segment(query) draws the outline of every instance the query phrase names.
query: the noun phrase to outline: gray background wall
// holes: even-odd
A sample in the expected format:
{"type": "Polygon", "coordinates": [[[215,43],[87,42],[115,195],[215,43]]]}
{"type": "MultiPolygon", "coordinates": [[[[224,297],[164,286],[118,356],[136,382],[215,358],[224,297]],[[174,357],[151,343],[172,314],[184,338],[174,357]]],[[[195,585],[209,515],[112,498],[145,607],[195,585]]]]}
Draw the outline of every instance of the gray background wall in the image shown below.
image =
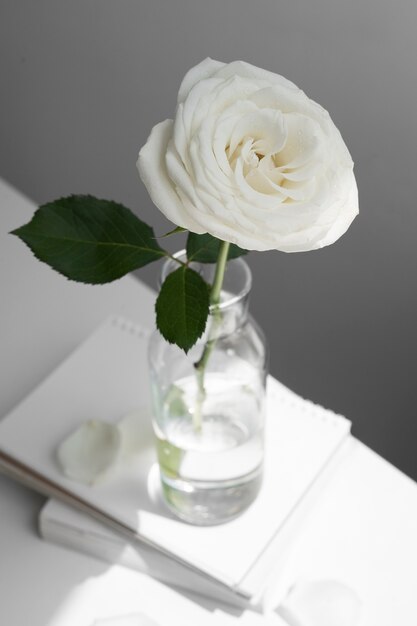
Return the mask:
{"type": "MultiPolygon", "coordinates": [[[[173,115],[178,84],[187,69],[207,56],[228,62],[239,58],[287,76],[330,111],[354,157],[362,211],[345,237],[322,251],[293,255],[275,252],[249,255],[255,279],[251,309],[270,339],[272,373],[299,393],[348,416],[354,423],[354,434],[417,479],[416,439],[417,271],[416,151],[417,141],[416,107],[417,103],[416,24],[417,11],[415,0],[299,0],[151,0],[71,0],[0,0],[0,175],[40,203],[71,193],[90,193],[124,202],[154,226],[158,234],[170,227],[151,203],[134,169],[137,153],[154,123],[173,115]]],[[[154,285],[156,268],[150,266],[139,274],[147,282],[154,285]]]]}

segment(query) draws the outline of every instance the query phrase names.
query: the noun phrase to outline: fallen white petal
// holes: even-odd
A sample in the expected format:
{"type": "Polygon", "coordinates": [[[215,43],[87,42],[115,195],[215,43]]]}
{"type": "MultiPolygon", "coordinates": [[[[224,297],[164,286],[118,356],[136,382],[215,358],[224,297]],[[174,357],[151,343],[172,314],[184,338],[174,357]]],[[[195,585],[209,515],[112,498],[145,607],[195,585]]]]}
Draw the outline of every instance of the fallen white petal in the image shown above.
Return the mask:
{"type": "Polygon", "coordinates": [[[121,435],[117,426],[109,423],[97,420],[89,420],[81,425],[60,444],[57,453],[58,460],[65,475],[74,480],[91,485],[98,480],[116,461],[120,450],[121,442],[121,435]]]}
{"type": "Polygon", "coordinates": [[[361,602],[355,591],[346,585],[336,580],[323,580],[310,582],[301,582],[294,585],[282,605],[277,609],[277,613],[288,622],[289,626],[357,626],[361,610],[361,602]]]}

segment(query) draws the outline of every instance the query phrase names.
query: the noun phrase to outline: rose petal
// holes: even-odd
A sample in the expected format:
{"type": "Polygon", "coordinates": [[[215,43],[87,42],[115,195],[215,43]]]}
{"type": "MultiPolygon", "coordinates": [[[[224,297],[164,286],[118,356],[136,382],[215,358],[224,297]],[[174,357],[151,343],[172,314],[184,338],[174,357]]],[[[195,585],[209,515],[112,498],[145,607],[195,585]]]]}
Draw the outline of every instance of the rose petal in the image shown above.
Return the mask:
{"type": "Polygon", "coordinates": [[[183,104],[182,112],[182,116],[185,134],[187,138],[187,142],[191,140],[194,134],[201,124],[207,117],[208,113],[208,109],[212,100],[215,100],[217,96],[216,87],[223,86],[220,79],[213,78],[209,78],[198,83],[192,88],[188,96],[183,104]]]}
{"type": "Polygon", "coordinates": [[[230,140],[230,150],[232,154],[235,150],[237,145],[247,138],[251,138],[256,144],[257,150],[265,154],[272,154],[281,151],[286,144],[287,138],[287,127],[283,116],[280,111],[269,109],[258,109],[241,117],[234,128],[230,140]]]}
{"type": "Polygon", "coordinates": [[[185,131],[189,141],[203,124],[208,120],[216,121],[224,114],[233,113],[233,106],[253,106],[249,105],[245,102],[252,93],[256,91],[257,87],[251,82],[237,76],[233,76],[226,80],[223,80],[215,76],[198,83],[192,88],[185,102],[182,114],[185,131]]]}
{"type": "Polygon", "coordinates": [[[180,89],[175,125],[168,121],[163,128],[156,127],[139,157],[139,170],[154,202],[166,216],[178,225],[197,233],[208,232],[214,236],[237,244],[246,249],[261,250],[277,249],[287,252],[312,250],[334,242],[348,227],[358,211],[358,200],[352,160],[340,134],[326,110],[310,99],[295,85],[281,76],[240,61],[225,64],[207,59],[187,74],[180,89]]]}
{"type": "Polygon", "coordinates": [[[214,60],[208,57],[189,70],[184,77],[181,83],[178,94],[178,103],[183,102],[186,98],[194,85],[200,81],[210,77],[224,65],[224,63],[214,60]]]}
{"type": "Polygon", "coordinates": [[[216,71],[215,76],[224,78],[228,78],[235,75],[252,80],[264,82],[268,84],[275,84],[284,87],[286,90],[293,91],[298,94],[301,90],[293,83],[281,75],[277,74],[242,61],[236,61],[226,65],[225,63],[220,69],[216,71]]]}
{"type": "Polygon", "coordinates": [[[173,120],[165,120],[154,127],[146,143],[140,151],[137,163],[138,170],[152,200],[168,219],[177,225],[199,234],[205,232],[184,209],[182,201],[175,192],[167,172],[165,160],[165,155],[171,136],[173,124],[173,120]]]}
{"type": "Polygon", "coordinates": [[[354,219],[359,214],[358,201],[358,191],[355,178],[353,173],[350,169],[346,171],[346,176],[349,180],[346,184],[350,192],[342,203],[339,210],[337,219],[333,220],[320,242],[320,247],[324,247],[332,244],[340,238],[347,231],[354,219]]]}
{"type": "Polygon", "coordinates": [[[172,141],[169,142],[166,152],[166,164],[168,176],[177,190],[181,189],[182,194],[187,196],[190,203],[197,208],[198,208],[200,204],[193,181],[180,158],[172,141]]]}
{"type": "Polygon", "coordinates": [[[321,149],[323,145],[323,134],[318,124],[313,120],[303,114],[295,113],[288,113],[284,115],[287,131],[287,141],[276,157],[277,166],[283,169],[295,169],[306,163],[316,162],[320,166],[327,157],[321,154],[321,149]]]}

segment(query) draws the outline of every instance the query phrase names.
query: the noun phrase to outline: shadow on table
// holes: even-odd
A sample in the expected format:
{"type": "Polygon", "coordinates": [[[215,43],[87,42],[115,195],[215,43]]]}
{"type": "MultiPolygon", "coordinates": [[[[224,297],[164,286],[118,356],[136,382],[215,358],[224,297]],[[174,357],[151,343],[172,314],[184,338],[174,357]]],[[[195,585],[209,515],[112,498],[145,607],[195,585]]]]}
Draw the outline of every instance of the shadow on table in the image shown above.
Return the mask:
{"type": "MultiPolygon", "coordinates": [[[[180,593],[186,604],[193,603],[198,613],[221,611],[237,618],[244,611],[173,586],[161,583],[159,591],[148,577],[137,578],[135,573],[126,568],[120,576],[112,575],[113,565],[46,542],[38,536],[38,516],[45,499],[0,474],[0,491],[2,503],[0,510],[0,525],[8,531],[0,533],[0,552],[2,556],[2,570],[8,572],[8,580],[0,584],[1,591],[7,590],[6,602],[2,600],[3,609],[6,613],[9,626],[17,626],[28,622],[29,611],[31,626],[56,626],[68,623],[69,615],[79,610],[83,611],[87,605],[94,606],[98,614],[92,615],[91,623],[101,615],[100,610],[112,605],[111,595],[114,594],[115,612],[122,606],[126,608],[126,613],[138,610],[138,606],[128,606],[134,595],[144,611],[149,603],[149,612],[158,600],[154,593],[160,594],[162,603],[166,594],[168,598],[180,593]],[[118,583],[126,578],[126,590],[112,587],[113,577],[118,583]],[[135,594],[128,590],[129,586],[135,586],[135,594]],[[126,601],[122,600],[120,595],[126,591],[126,601]],[[110,587],[110,592],[102,594],[106,587],[110,587]]],[[[76,615],[71,615],[72,623],[78,623],[76,615]]],[[[80,616],[84,625],[85,617],[84,611],[80,616]]]]}

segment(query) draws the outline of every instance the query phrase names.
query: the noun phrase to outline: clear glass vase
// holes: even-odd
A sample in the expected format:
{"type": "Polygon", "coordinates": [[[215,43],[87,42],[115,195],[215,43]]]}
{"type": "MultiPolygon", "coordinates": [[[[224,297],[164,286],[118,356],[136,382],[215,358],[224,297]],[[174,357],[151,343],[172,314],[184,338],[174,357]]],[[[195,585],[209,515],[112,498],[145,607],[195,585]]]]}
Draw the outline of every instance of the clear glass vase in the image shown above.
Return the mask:
{"type": "MultiPolygon", "coordinates": [[[[263,333],[248,313],[248,301],[251,284],[251,272],[246,262],[241,258],[228,262],[219,306],[211,308],[205,334],[187,354],[174,345],[167,343],[157,330],[152,336],[149,345],[149,357],[153,404],[153,421],[163,493],[168,507],[181,519],[194,524],[205,525],[221,523],[237,516],[255,500],[261,486],[263,469],[265,393],[267,366],[266,346],[263,333]],[[209,341],[210,347],[204,369],[199,371],[196,367],[209,341]]],[[[190,267],[200,273],[212,285],[215,265],[191,263],[190,267]]],[[[169,260],[164,264],[161,276],[161,284],[169,272],[178,268],[176,261],[169,260]]],[[[185,252],[181,251],[176,256],[185,260],[185,252]]]]}

